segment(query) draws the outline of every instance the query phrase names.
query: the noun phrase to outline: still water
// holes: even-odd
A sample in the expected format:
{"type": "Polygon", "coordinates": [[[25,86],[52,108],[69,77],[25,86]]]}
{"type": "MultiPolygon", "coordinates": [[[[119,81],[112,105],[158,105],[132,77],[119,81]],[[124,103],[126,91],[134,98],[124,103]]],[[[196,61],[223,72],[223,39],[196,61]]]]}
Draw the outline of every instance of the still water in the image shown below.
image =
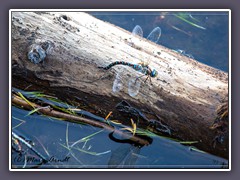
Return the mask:
{"type": "Polygon", "coordinates": [[[28,141],[32,146],[40,155],[48,161],[41,164],[42,158],[29,148],[27,148],[24,144],[20,143],[22,152],[20,155],[17,151],[12,151],[12,166],[15,168],[30,168],[34,167],[43,168],[209,168],[228,168],[228,161],[224,159],[199,151],[193,150],[188,146],[184,146],[178,143],[159,136],[150,137],[153,139],[152,144],[140,148],[126,143],[118,143],[109,139],[109,133],[105,130],[87,125],[72,123],[54,119],[49,117],[33,114],[28,116],[29,111],[23,110],[13,106],[12,109],[12,129],[14,133],[28,141]]]}
{"type": "Polygon", "coordinates": [[[229,42],[229,16],[228,12],[91,12],[90,14],[102,20],[109,22],[118,26],[131,32],[133,28],[137,25],[141,26],[144,32],[143,36],[146,38],[149,33],[157,26],[161,28],[161,37],[158,43],[159,44],[174,50],[179,50],[185,54],[191,55],[195,59],[203,63],[221,70],[228,72],[229,42]]]}

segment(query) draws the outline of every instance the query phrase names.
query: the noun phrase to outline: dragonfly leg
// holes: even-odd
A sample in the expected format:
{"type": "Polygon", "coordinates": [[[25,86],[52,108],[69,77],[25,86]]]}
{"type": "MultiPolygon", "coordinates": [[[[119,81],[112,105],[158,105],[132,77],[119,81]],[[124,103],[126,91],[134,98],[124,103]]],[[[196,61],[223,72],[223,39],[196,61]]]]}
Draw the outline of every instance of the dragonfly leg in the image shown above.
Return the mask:
{"type": "Polygon", "coordinates": [[[137,81],[138,80],[142,77],[146,75],[140,75],[142,76],[137,77],[135,81],[136,84],[137,81]]]}
{"type": "Polygon", "coordinates": [[[151,85],[153,85],[151,79],[152,78],[148,75],[144,82],[145,83],[148,79],[149,78],[151,85]]]}
{"type": "Polygon", "coordinates": [[[150,84],[153,85],[151,79],[151,77],[149,77],[150,81],[150,84]]]}
{"type": "Polygon", "coordinates": [[[148,78],[148,75],[147,77],[144,81],[145,84],[148,78]]]}
{"type": "MultiPolygon", "coordinates": [[[[148,75],[144,82],[145,84],[146,82],[149,77],[148,75]]],[[[150,80],[151,82],[151,79],[150,80]]]]}

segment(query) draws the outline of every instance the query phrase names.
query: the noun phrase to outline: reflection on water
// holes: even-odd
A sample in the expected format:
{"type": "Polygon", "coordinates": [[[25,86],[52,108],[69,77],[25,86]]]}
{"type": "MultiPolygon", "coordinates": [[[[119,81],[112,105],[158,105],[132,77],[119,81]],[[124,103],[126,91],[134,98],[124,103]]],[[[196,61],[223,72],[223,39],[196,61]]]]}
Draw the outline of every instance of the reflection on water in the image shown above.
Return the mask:
{"type": "Polygon", "coordinates": [[[29,168],[33,167],[44,168],[227,168],[228,164],[227,160],[208,154],[195,151],[190,151],[188,147],[175,142],[157,136],[153,137],[153,142],[150,146],[139,147],[126,143],[119,143],[109,139],[109,132],[101,129],[90,126],[71,123],[54,119],[52,118],[35,114],[28,116],[26,116],[29,112],[12,106],[12,129],[20,136],[32,143],[34,148],[43,156],[47,159],[47,162],[41,162],[41,158],[29,148],[20,142],[18,145],[11,141],[19,151],[12,150],[12,167],[17,168],[29,168]]]}
{"type": "Polygon", "coordinates": [[[181,49],[190,54],[197,60],[203,63],[214,67],[222,70],[228,72],[229,40],[229,22],[228,18],[229,18],[228,12],[106,12],[92,12],[89,13],[100,19],[109,22],[118,26],[131,32],[131,31],[135,25],[140,25],[145,33],[150,32],[155,27],[159,26],[161,29],[161,40],[157,43],[174,50],[181,49]]]}
{"type": "Polygon", "coordinates": [[[111,168],[134,168],[140,152],[140,148],[129,144],[122,144],[117,147],[117,148],[113,150],[110,158],[108,162],[108,167],[111,168]]]}

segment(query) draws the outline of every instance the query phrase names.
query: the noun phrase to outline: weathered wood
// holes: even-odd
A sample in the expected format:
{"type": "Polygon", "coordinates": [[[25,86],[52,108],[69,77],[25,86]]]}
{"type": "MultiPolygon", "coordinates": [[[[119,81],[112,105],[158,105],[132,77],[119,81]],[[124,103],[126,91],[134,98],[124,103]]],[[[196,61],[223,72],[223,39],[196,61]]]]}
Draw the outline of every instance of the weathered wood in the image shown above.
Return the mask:
{"type": "MultiPolygon", "coordinates": [[[[41,83],[57,89],[61,87],[67,87],[77,90],[80,95],[84,95],[88,97],[88,101],[99,102],[98,108],[105,109],[113,108],[117,100],[124,99],[141,109],[149,109],[160,117],[164,123],[172,129],[173,136],[186,140],[197,140],[201,142],[199,146],[203,150],[228,158],[228,140],[225,140],[223,144],[217,144],[215,148],[212,145],[212,141],[216,135],[214,131],[209,128],[217,117],[216,109],[228,95],[228,74],[198,62],[196,60],[190,59],[160,45],[150,42],[143,38],[131,37],[131,33],[113,25],[97,19],[86,13],[78,12],[12,12],[12,73],[15,78],[20,78],[32,84],[41,83]],[[133,63],[139,63],[141,59],[151,59],[150,66],[158,71],[158,78],[152,78],[152,86],[149,81],[142,83],[139,94],[134,98],[128,95],[127,88],[127,81],[128,77],[134,70],[126,67],[126,72],[123,77],[126,87],[120,93],[112,93],[112,86],[118,66],[109,71],[105,72],[97,67],[101,66],[105,66],[112,62],[119,60],[127,61],[133,63]],[[52,51],[49,51],[43,63],[34,64],[28,58],[28,53],[33,44],[42,44],[45,42],[52,42],[54,47],[52,51]],[[129,46],[130,38],[133,38],[135,46],[129,46]]],[[[15,82],[13,79],[13,87],[15,82]]]]}

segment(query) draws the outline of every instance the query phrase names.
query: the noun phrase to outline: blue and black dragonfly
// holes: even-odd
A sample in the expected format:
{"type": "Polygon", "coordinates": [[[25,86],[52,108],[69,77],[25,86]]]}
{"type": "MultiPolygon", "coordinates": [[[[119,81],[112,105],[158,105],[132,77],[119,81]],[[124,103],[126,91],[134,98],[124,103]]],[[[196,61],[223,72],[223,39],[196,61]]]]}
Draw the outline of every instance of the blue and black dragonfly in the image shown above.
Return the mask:
{"type": "MultiPolygon", "coordinates": [[[[138,64],[134,64],[129,62],[123,61],[116,61],[112,63],[105,67],[100,67],[106,70],[108,70],[114,66],[119,65],[126,66],[130,67],[136,71],[141,73],[143,75],[135,77],[133,77],[129,78],[128,83],[128,94],[133,97],[137,95],[139,92],[140,87],[141,83],[140,78],[143,76],[147,76],[147,78],[145,81],[145,83],[148,78],[150,79],[156,77],[158,73],[155,69],[152,69],[148,66],[149,62],[145,63],[142,59],[142,62],[138,64]]],[[[120,68],[120,70],[118,71],[114,80],[112,89],[114,93],[116,93],[123,89],[123,84],[122,73],[124,73],[124,68],[120,68]]],[[[147,39],[153,42],[157,43],[161,35],[161,30],[159,27],[155,27],[147,37],[147,39]]],[[[137,36],[143,37],[143,32],[142,28],[138,25],[136,25],[133,30],[132,33],[132,37],[133,35],[136,39],[137,36]]],[[[135,44],[131,41],[130,46],[132,46],[135,44]]],[[[134,73],[133,71],[132,76],[134,73]]]]}

